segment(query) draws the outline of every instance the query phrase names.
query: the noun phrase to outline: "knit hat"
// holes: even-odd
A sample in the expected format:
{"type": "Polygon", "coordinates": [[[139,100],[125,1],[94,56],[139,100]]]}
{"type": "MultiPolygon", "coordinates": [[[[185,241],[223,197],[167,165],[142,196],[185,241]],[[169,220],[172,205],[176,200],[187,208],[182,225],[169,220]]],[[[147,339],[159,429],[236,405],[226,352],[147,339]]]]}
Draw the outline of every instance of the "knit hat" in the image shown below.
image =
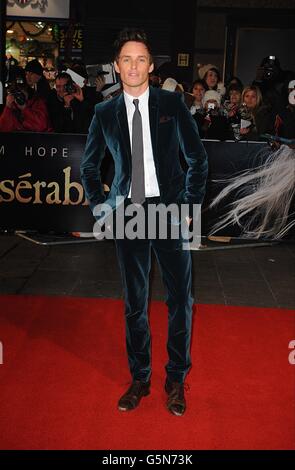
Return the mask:
{"type": "Polygon", "coordinates": [[[215,100],[218,104],[220,107],[221,101],[221,95],[216,91],[213,90],[209,90],[205,92],[202,102],[203,102],[203,106],[209,100],[215,100]]]}
{"type": "Polygon", "coordinates": [[[295,80],[291,80],[288,85],[288,89],[292,89],[295,88],[295,80]]]}
{"type": "Polygon", "coordinates": [[[202,66],[201,66],[198,71],[199,76],[201,80],[203,80],[206,74],[209,70],[215,70],[219,75],[219,71],[218,69],[215,65],[211,64],[206,64],[202,66]]]}
{"type": "Polygon", "coordinates": [[[26,72],[31,72],[41,76],[43,75],[43,68],[39,61],[36,59],[29,61],[26,66],[25,69],[26,72]]]}
{"type": "Polygon", "coordinates": [[[175,79],[168,77],[164,82],[161,89],[169,91],[174,92],[178,84],[176,80],[175,79]]]}

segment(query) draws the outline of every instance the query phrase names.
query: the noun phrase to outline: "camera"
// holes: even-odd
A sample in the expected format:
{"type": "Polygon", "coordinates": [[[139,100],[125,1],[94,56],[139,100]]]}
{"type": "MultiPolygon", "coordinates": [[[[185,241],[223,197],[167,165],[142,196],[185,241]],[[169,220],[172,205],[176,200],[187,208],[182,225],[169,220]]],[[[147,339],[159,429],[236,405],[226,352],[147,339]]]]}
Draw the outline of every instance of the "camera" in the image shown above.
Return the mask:
{"type": "Polygon", "coordinates": [[[265,67],[264,70],[263,76],[263,80],[268,80],[273,78],[274,76],[274,70],[270,67],[265,67]]]}
{"type": "Polygon", "coordinates": [[[215,108],[215,104],[213,103],[208,103],[208,110],[214,110],[215,108]]]}
{"type": "Polygon", "coordinates": [[[72,94],[76,93],[77,89],[76,90],[76,86],[72,80],[69,80],[64,86],[64,91],[68,94],[72,94]]]}
{"type": "Polygon", "coordinates": [[[276,57],[272,55],[269,55],[263,67],[263,75],[262,79],[265,80],[270,80],[275,77],[276,71],[276,64],[275,66],[276,57]]]}
{"type": "Polygon", "coordinates": [[[19,81],[15,82],[17,83],[13,83],[9,85],[8,86],[8,91],[7,89],[8,94],[12,95],[13,96],[15,101],[19,106],[23,106],[26,102],[27,101],[27,97],[23,90],[23,86],[24,86],[23,82],[19,81]]]}
{"type": "Polygon", "coordinates": [[[27,99],[25,94],[20,90],[15,90],[15,91],[11,93],[14,97],[15,101],[18,105],[22,106],[26,103],[27,99]]]}

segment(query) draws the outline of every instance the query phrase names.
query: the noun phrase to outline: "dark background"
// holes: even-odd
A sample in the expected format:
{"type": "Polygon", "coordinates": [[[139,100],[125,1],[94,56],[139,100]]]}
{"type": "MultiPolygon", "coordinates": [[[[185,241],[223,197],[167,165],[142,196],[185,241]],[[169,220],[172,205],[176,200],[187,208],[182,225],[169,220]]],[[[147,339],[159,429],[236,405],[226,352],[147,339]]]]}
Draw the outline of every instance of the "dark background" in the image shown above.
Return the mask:
{"type": "Polygon", "coordinates": [[[253,69],[253,75],[263,56],[276,54],[282,63],[284,69],[294,69],[294,51],[291,45],[295,43],[295,0],[266,0],[262,1],[244,0],[186,0],[181,3],[164,0],[144,2],[133,1],[123,2],[116,5],[88,0],[72,0],[72,17],[84,24],[85,32],[84,60],[88,63],[96,63],[102,61],[109,61],[112,57],[112,44],[119,30],[126,26],[142,26],[148,34],[154,54],[169,56],[175,68],[176,80],[190,82],[197,77],[197,65],[211,63],[218,66],[226,79],[233,74],[239,74],[246,85],[253,77],[248,71],[253,69]],[[177,57],[179,53],[189,53],[190,59],[188,67],[177,67],[177,57]],[[242,36],[247,28],[247,41],[250,47],[246,47],[242,36]]]}

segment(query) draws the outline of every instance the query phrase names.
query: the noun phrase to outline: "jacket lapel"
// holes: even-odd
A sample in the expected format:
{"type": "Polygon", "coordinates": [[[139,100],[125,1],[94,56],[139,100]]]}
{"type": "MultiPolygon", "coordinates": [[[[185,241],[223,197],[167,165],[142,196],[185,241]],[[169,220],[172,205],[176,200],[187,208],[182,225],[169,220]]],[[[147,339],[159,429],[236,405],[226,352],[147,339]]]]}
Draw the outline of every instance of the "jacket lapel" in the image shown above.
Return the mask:
{"type": "Polygon", "coordinates": [[[159,96],[157,88],[150,87],[149,104],[149,112],[150,128],[153,153],[155,165],[158,166],[157,151],[158,132],[159,118],[159,96]]]}
{"type": "Polygon", "coordinates": [[[130,166],[131,164],[131,152],[130,139],[128,123],[127,116],[126,108],[123,94],[122,92],[118,99],[117,104],[117,108],[116,112],[117,120],[121,136],[121,138],[124,144],[124,145],[130,166]]]}

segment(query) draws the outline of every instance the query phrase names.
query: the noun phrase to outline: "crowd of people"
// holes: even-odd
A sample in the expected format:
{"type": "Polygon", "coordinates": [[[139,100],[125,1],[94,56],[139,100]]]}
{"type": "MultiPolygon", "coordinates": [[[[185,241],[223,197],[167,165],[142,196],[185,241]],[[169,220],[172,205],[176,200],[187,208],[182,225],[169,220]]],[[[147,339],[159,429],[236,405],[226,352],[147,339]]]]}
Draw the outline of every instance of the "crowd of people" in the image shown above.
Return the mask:
{"type": "Polygon", "coordinates": [[[294,139],[295,135],[295,72],[289,71],[283,71],[277,58],[271,56],[262,60],[261,65],[257,68],[256,75],[252,82],[245,87],[239,77],[233,76],[225,85],[221,80],[220,72],[214,64],[207,64],[201,67],[198,72],[199,78],[193,82],[191,88],[186,89],[174,79],[170,77],[164,80],[162,87],[172,91],[179,91],[183,93],[185,101],[198,125],[201,138],[221,140],[248,140],[255,141],[264,140],[264,135],[269,134],[294,139]]]}
{"type": "MultiPolygon", "coordinates": [[[[226,84],[222,82],[219,69],[213,64],[202,65],[198,70],[198,78],[191,86],[176,79],[169,64],[159,67],[150,77],[151,86],[160,87],[169,91],[181,93],[186,104],[197,123],[201,138],[221,140],[263,140],[264,134],[269,134],[294,139],[295,135],[295,72],[282,70],[277,58],[270,56],[263,59],[256,71],[256,75],[251,84],[244,86],[239,77],[232,77],[226,84]]],[[[45,77],[43,68],[38,60],[34,59],[28,62],[24,69],[16,65],[10,68],[5,89],[5,105],[0,116],[0,131],[5,132],[23,131],[69,133],[87,133],[97,103],[113,96],[102,92],[106,87],[103,75],[98,75],[94,87],[88,84],[87,68],[81,61],[74,62],[68,67],[84,78],[83,87],[74,82],[70,74],[63,70],[56,72],[53,89],[45,77]]]]}

